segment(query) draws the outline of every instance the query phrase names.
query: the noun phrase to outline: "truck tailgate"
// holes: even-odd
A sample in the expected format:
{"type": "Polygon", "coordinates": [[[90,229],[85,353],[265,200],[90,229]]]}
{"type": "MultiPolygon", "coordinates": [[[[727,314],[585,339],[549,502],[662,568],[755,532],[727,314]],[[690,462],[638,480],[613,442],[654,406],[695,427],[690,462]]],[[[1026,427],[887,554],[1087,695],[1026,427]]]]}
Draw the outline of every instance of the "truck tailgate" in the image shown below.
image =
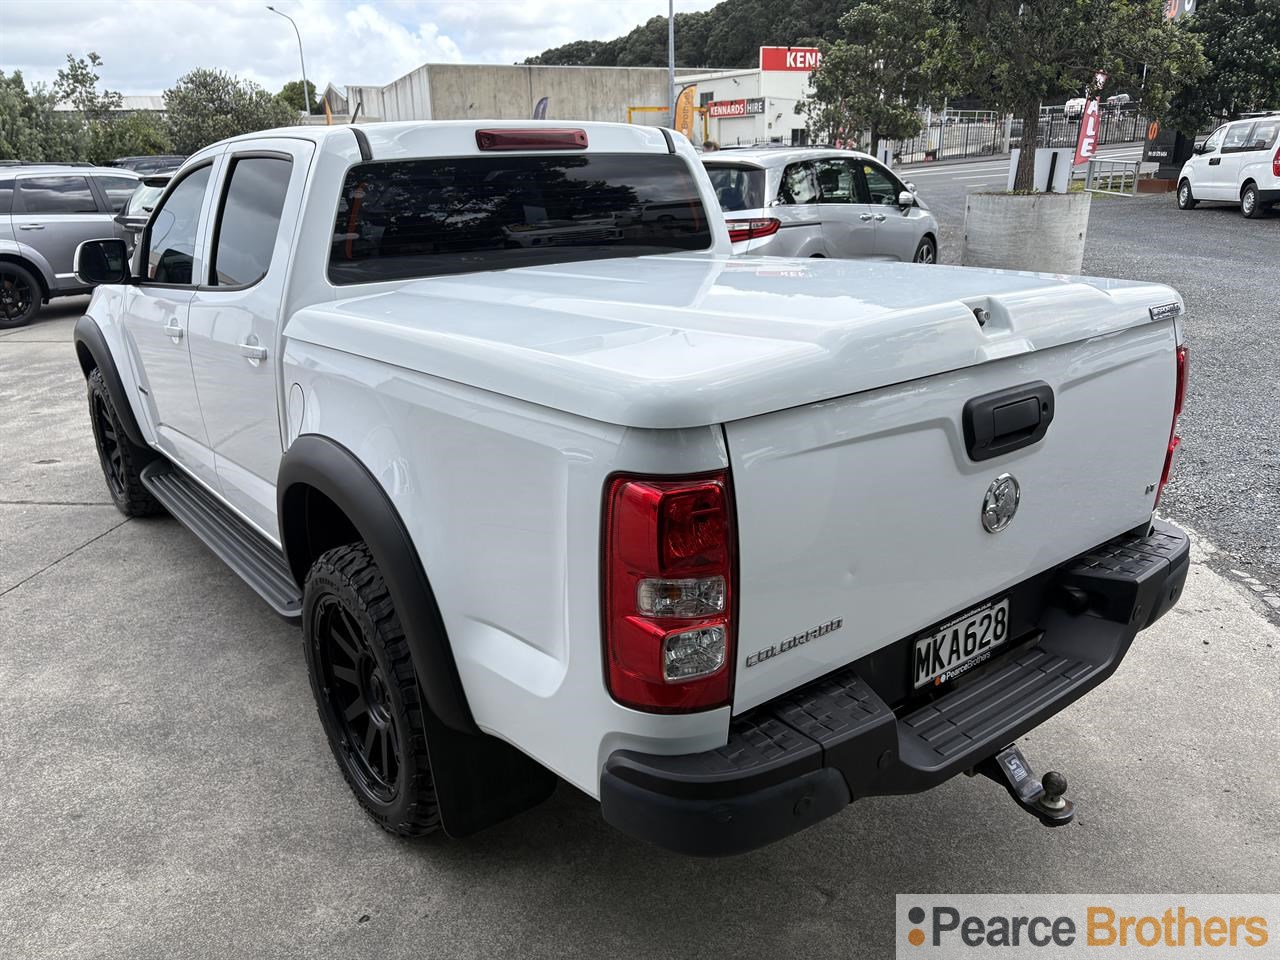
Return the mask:
{"type": "Polygon", "coordinates": [[[725,424],[739,525],[740,580],[734,711],[741,712],[954,615],[1149,519],[1169,440],[1176,380],[1174,323],[1163,321],[890,386],[725,424]],[[964,405],[975,397],[1042,381],[1052,389],[1053,417],[1044,436],[1030,445],[989,459],[972,460],[964,432],[964,405]],[[994,481],[1006,473],[1016,478],[1021,493],[1016,512],[1005,529],[988,533],[982,522],[983,501],[994,481]]]}

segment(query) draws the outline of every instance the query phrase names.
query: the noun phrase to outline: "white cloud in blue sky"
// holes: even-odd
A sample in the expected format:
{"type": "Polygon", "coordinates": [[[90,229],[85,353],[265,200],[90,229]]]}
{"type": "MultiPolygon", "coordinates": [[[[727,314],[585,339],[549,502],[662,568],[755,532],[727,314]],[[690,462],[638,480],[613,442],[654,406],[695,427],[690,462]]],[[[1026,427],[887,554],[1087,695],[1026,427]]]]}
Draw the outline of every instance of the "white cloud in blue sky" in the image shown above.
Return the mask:
{"type": "MultiPolygon", "coordinates": [[[[129,94],[157,94],[195,67],[215,67],[254,80],[273,90],[298,76],[297,42],[288,22],[266,10],[266,0],[3,0],[0,30],[0,70],[21,70],[28,81],[51,81],[68,53],[83,55],[93,49],[103,58],[102,85],[129,94]]],[[[517,62],[544,49],[577,39],[609,39],[654,16],[666,14],[667,0],[272,0],[275,6],[295,18],[302,36],[309,79],[323,88],[325,82],[386,84],[425,62],[517,62]]],[[[714,7],[716,0],[676,0],[677,12],[714,7]]]]}

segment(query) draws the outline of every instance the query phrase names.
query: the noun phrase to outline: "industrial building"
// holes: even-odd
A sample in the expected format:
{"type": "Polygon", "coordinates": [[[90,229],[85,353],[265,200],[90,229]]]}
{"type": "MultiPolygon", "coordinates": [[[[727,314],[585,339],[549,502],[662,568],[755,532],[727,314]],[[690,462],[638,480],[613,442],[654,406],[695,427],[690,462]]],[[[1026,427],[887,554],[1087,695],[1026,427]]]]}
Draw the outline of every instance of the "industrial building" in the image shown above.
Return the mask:
{"type": "MultiPolygon", "coordinates": [[[[583,120],[669,124],[668,70],[660,67],[599,67],[471,64],[425,64],[387,86],[355,84],[340,88],[330,84],[323,94],[334,116],[358,121],[493,118],[531,118],[545,97],[544,117],[553,120],[583,120]]],[[[694,85],[698,110],[694,139],[708,138],[726,145],[771,141],[805,143],[805,118],[798,108],[820,54],[813,48],[762,47],[758,68],[727,70],[682,67],[676,71],[678,89],[694,85]]]]}

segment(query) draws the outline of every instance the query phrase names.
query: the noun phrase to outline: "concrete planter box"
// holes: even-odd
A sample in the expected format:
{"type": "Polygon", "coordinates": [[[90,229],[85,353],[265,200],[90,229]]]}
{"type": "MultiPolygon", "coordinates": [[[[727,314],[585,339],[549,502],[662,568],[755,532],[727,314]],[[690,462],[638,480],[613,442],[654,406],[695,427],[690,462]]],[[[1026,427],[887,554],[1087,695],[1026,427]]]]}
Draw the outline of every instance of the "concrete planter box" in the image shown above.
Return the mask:
{"type": "Polygon", "coordinates": [[[1040,194],[1023,195],[970,193],[967,198],[962,257],[962,265],[1076,275],[1081,274],[1091,197],[1088,193],[1040,194]]]}

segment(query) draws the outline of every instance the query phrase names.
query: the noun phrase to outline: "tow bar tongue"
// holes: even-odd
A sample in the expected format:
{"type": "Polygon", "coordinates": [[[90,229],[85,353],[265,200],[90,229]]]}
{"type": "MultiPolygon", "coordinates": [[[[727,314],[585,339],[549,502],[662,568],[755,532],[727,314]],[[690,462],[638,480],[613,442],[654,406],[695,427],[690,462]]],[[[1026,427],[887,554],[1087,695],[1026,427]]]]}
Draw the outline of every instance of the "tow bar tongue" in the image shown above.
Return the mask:
{"type": "Polygon", "coordinates": [[[1064,797],[1067,787],[1066,777],[1055,771],[1048,771],[1042,779],[1035,776],[1029,764],[1016,746],[1010,745],[977,765],[973,772],[989,778],[1004,787],[1019,806],[1036,817],[1046,826],[1053,827],[1065,825],[1074,819],[1075,805],[1064,797]]]}

